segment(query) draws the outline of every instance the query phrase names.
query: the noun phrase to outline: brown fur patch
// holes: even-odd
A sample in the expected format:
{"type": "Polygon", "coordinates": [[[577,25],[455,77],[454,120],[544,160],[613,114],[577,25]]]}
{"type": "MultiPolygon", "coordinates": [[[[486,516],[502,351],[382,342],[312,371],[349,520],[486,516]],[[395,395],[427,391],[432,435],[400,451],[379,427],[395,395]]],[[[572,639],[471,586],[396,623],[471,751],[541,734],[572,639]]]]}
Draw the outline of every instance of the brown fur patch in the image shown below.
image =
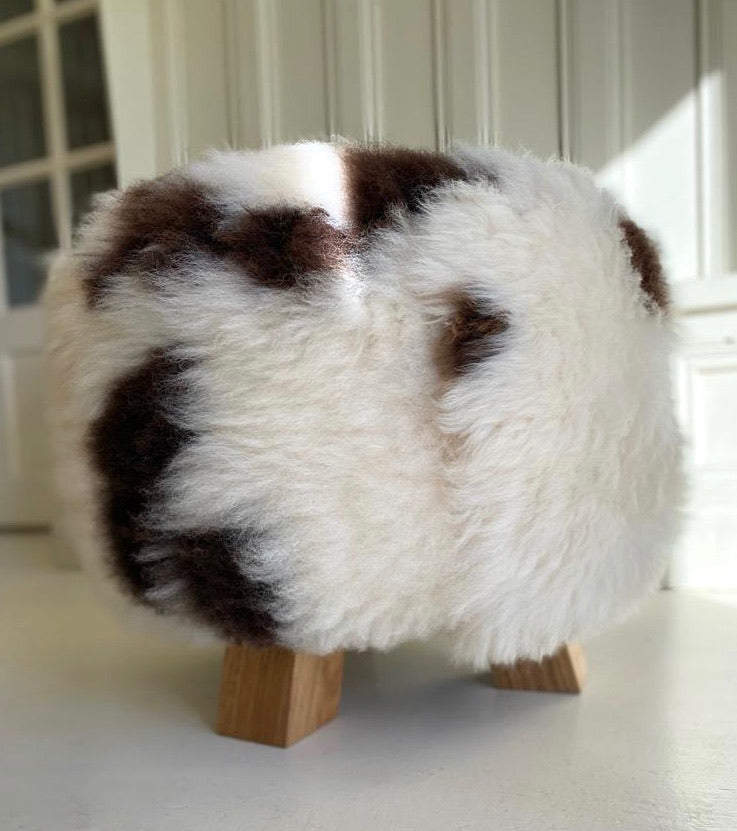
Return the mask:
{"type": "Polygon", "coordinates": [[[633,221],[627,218],[622,218],[619,224],[624,236],[624,240],[629,250],[630,260],[633,270],[640,275],[642,289],[648,295],[655,305],[664,311],[668,309],[670,301],[668,286],[662,268],[658,251],[655,245],[643,230],[633,221]]]}
{"type": "Polygon", "coordinates": [[[177,424],[176,411],[185,405],[185,390],[182,375],[190,365],[176,360],[171,353],[158,349],[142,366],[116,384],[100,417],[91,425],[87,445],[94,465],[103,482],[101,519],[112,553],[111,568],[128,594],[135,600],[165,614],[168,609],[165,593],[157,599],[156,591],[177,586],[171,610],[184,613],[209,626],[228,639],[245,639],[263,643],[272,639],[277,626],[269,612],[274,596],[272,588],[247,577],[247,557],[256,554],[260,538],[256,533],[219,529],[177,536],[160,532],[149,518],[162,508],[161,478],[171,461],[195,436],[177,424]]]}
{"type": "Polygon", "coordinates": [[[197,620],[206,624],[228,641],[253,643],[261,645],[274,644],[277,624],[269,612],[275,600],[273,586],[246,578],[249,557],[257,555],[264,543],[263,536],[250,530],[242,531],[227,529],[185,535],[175,539],[172,551],[175,578],[181,581],[187,588],[188,611],[197,620]]]}
{"type": "Polygon", "coordinates": [[[468,179],[466,172],[447,156],[435,152],[398,148],[368,147],[350,147],[343,151],[350,208],[354,224],[363,234],[391,223],[393,212],[398,209],[414,213],[419,212],[431,192],[445,183],[468,179]]]}
{"type": "Polygon", "coordinates": [[[98,303],[113,276],[128,270],[135,270],[139,276],[148,275],[152,283],[157,279],[156,272],[173,267],[185,256],[202,251],[234,263],[245,270],[252,279],[269,288],[294,288],[304,285],[306,275],[335,268],[347,252],[348,240],[346,234],[329,223],[327,214],[323,209],[272,208],[261,210],[245,210],[232,220],[226,220],[213,201],[213,195],[202,185],[180,174],[171,175],[138,184],[125,191],[111,213],[112,233],[104,254],[87,262],[85,284],[88,302],[91,307],[98,303]]]}
{"type": "Polygon", "coordinates": [[[153,272],[172,265],[183,253],[211,247],[213,234],[221,217],[207,189],[198,183],[180,174],[175,173],[131,186],[120,195],[118,203],[112,208],[110,219],[112,224],[111,237],[103,254],[87,262],[85,284],[88,302],[92,307],[100,300],[111,277],[123,271],[134,269],[138,272],[153,272]]]}
{"type": "Polygon", "coordinates": [[[347,253],[349,240],[344,232],[330,224],[327,212],[317,208],[308,210],[281,207],[241,213],[233,224],[216,232],[215,241],[222,249],[224,255],[246,270],[256,281],[269,288],[296,288],[302,286],[309,275],[326,271],[338,266],[347,253]]]}
{"type": "Polygon", "coordinates": [[[156,486],[166,467],[185,444],[194,438],[172,420],[170,410],[181,403],[183,391],[180,381],[182,366],[164,351],[155,351],[144,364],[119,382],[111,391],[102,414],[90,427],[88,445],[92,460],[104,483],[102,520],[113,550],[113,567],[132,595],[138,598],[156,586],[151,572],[137,557],[143,547],[156,542],[158,538],[147,526],[144,516],[155,495],[156,486]]]}
{"type": "Polygon", "coordinates": [[[437,361],[441,377],[447,380],[467,372],[480,362],[498,353],[501,347],[500,336],[509,329],[508,316],[501,312],[491,314],[483,310],[475,300],[467,295],[461,295],[454,302],[455,310],[446,323],[438,345],[437,361]]]}

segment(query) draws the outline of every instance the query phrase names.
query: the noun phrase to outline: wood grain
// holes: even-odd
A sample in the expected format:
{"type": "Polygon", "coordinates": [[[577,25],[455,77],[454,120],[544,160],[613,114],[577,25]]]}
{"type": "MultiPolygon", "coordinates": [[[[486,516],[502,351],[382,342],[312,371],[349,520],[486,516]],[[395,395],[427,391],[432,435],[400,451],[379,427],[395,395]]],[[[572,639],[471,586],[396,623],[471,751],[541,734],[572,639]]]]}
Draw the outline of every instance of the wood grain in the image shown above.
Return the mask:
{"type": "Polygon", "coordinates": [[[500,689],[571,693],[581,693],[584,684],[586,673],[586,665],[584,653],[580,645],[576,643],[562,645],[554,654],[539,661],[521,660],[513,664],[495,664],[491,666],[491,678],[493,686],[500,689]]]}
{"type": "Polygon", "coordinates": [[[230,645],[225,650],[217,722],[217,732],[223,735],[280,747],[288,747],[311,733],[336,716],[340,700],[343,666],[343,652],[338,652],[325,656],[317,656],[277,647],[259,648],[230,645]]]}

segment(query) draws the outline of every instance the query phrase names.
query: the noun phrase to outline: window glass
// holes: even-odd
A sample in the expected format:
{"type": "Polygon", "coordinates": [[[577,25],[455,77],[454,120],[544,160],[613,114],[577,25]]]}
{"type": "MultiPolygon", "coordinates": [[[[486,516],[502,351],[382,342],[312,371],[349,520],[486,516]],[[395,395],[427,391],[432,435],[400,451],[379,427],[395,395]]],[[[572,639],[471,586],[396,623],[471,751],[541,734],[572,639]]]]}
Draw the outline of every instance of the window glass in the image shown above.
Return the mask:
{"type": "Polygon", "coordinates": [[[75,227],[89,210],[91,206],[91,198],[94,194],[116,188],[116,178],[115,169],[112,163],[93,168],[77,171],[71,174],[71,185],[73,220],[75,227]]]}
{"type": "Polygon", "coordinates": [[[72,149],[110,140],[110,130],[97,17],[91,16],[60,25],[59,33],[68,147],[72,149]]]}
{"type": "Polygon", "coordinates": [[[45,147],[37,39],[32,36],[0,46],[0,165],[9,165],[45,156],[45,147]]]}
{"type": "Polygon", "coordinates": [[[0,23],[22,14],[28,13],[33,11],[33,0],[0,0],[0,23]]]}
{"type": "Polygon", "coordinates": [[[7,302],[11,307],[36,302],[44,282],[45,268],[41,260],[43,255],[56,247],[57,242],[52,215],[49,182],[45,180],[6,188],[0,194],[0,210],[2,214],[2,226],[7,302]]]}

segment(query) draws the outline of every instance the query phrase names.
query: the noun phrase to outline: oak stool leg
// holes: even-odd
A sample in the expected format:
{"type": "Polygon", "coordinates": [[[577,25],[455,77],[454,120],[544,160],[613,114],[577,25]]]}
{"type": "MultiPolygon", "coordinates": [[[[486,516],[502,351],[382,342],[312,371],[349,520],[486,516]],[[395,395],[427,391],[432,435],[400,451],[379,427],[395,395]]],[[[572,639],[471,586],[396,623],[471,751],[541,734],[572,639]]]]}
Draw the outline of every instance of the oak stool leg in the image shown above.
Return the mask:
{"type": "Polygon", "coordinates": [[[491,669],[492,686],[500,689],[553,692],[578,693],[582,691],[586,675],[586,665],[584,653],[580,645],[576,643],[562,645],[554,654],[544,658],[540,661],[520,660],[513,664],[492,664],[491,669]]]}
{"type": "Polygon", "coordinates": [[[225,650],[217,720],[217,732],[222,735],[280,747],[288,747],[313,732],[336,716],[340,701],[343,667],[343,652],[336,652],[326,656],[317,656],[278,647],[259,648],[230,645],[225,650]]]}

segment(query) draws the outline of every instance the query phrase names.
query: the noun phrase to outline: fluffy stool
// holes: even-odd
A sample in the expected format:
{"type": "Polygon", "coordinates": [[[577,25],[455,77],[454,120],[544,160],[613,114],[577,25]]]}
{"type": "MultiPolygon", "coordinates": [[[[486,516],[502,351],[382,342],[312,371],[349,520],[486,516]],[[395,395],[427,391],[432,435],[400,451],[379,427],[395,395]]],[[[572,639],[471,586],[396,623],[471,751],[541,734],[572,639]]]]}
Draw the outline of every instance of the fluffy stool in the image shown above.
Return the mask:
{"type": "MultiPolygon", "coordinates": [[[[388,648],[409,639],[439,636],[458,660],[477,667],[539,659],[625,615],[659,581],[675,530],[680,490],[680,439],[672,408],[668,363],[672,342],[666,282],[654,244],[587,172],[573,166],[489,149],[466,149],[447,155],[396,148],[307,143],[252,152],[215,153],[183,169],[103,196],[80,229],[76,247],[55,261],[47,294],[54,441],[66,532],[83,557],[138,607],[234,644],[277,649],[264,665],[281,677],[285,702],[306,678],[338,677],[337,660],[321,666],[283,650],[325,657],[345,649],[388,648]]],[[[332,709],[318,707],[306,721],[314,726],[332,709]]],[[[288,743],[288,713],[277,732],[288,743]]],[[[262,658],[240,656],[252,672],[262,658]]]]}

